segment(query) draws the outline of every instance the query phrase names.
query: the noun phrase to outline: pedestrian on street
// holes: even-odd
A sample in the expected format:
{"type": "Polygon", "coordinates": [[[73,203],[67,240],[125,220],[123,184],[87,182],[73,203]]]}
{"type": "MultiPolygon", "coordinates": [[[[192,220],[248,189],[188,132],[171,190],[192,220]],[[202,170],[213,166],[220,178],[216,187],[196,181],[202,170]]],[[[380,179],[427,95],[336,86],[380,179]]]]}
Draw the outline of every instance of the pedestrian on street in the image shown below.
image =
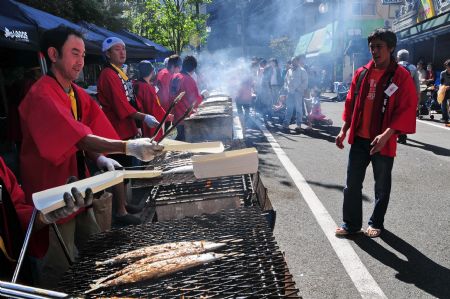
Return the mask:
{"type": "Polygon", "coordinates": [[[448,106],[448,102],[450,98],[450,59],[447,59],[444,63],[445,70],[441,72],[440,77],[440,88],[445,89],[445,93],[441,104],[442,116],[441,121],[445,123],[446,124],[448,124],[449,120],[448,106]]]}
{"type": "MultiPolygon", "coordinates": [[[[406,49],[402,49],[397,52],[397,58],[398,64],[404,67],[410,74],[414,81],[415,86],[417,95],[417,102],[419,105],[420,93],[420,89],[419,78],[418,73],[416,67],[412,64],[408,62],[409,58],[409,53],[406,49]]],[[[407,135],[405,134],[400,134],[397,141],[402,144],[406,144],[407,139],[407,135]]]]}
{"type": "Polygon", "coordinates": [[[398,134],[410,134],[415,133],[416,125],[415,121],[417,102],[416,90],[410,74],[405,68],[399,67],[395,60],[394,53],[397,42],[395,33],[387,29],[377,29],[368,38],[368,45],[373,59],[366,65],[360,68],[356,72],[346,99],[343,117],[344,122],[340,132],[336,138],[336,146],[341,149],[344,147],[344,141],[349,130],[348,142],[351,146],[348,160],[346,186],[344,190],[343,215],[343,224],[335,230],[336,236],[343,236],[360,232],[362,225],[362,188],[367,166],[372,163],[375,182],[375,205],[365,233],[371,238],[378,237],[384,229],[384,218],[389,202],[391,187],[391,176],[397,144],[396,140],[398,134]]]}
{"type": "MultiPolygon", "coordinates": [[[[301,125],[303,120],[303,110],[304,106],[303,97],[306,90],[308,86],[308,75],[304,67],[305,56],[300,54],[300,56],[294,57],[291,62],[292,66],[288,71],[286,75],[286,80],[285,84],[287,91],[286,107],[286,111],[284,120],[283,124],[283,128],[285,131],[289,131],[290,122],[294,112],[294,107],[296,110],[296,123],[297,125],[295,129],[298,133],[301,129],[301,125]]],[[[310,125],[308,124],[307,128],[310,129],[310,125]]]]}

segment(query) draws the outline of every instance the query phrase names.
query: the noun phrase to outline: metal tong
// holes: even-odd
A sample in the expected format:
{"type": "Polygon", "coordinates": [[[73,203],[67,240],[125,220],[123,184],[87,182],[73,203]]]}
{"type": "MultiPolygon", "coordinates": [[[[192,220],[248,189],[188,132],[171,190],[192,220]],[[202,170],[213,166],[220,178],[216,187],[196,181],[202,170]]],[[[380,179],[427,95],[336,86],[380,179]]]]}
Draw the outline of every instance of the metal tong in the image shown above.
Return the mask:
{"type": "Polygon", "coordinates": [[[167,110],[163,118],[157,127],[156,126],[155,132],[151,138],[152,142],[155,139],[159,132],[163,127],[167,118],[174,108],[176,104],[180,101],[185,94],[185,92],[183,91],[176,97],[167,110]]]}
{"type": "Polygon", "coordinates": [[[183,115],[183,116],[179,118],[176,122],[174,122],[170,128],[165,132],[160,141],[157,142],[157,145],[158,144],[166,138],[176,127],[176,126],[188,116],[190,115],[194,108],[196,103],[195,102],[190,105],[190,106],[183,115]]]}
{"type": "Polygon", "coordinates": [[[0,297],[3,296],[11,298],[22,298],[33,299],[54,298],[67,298],[68,296],[67,294],[39,288],[32,287],[19,284],[0,281],[0,297]]]}

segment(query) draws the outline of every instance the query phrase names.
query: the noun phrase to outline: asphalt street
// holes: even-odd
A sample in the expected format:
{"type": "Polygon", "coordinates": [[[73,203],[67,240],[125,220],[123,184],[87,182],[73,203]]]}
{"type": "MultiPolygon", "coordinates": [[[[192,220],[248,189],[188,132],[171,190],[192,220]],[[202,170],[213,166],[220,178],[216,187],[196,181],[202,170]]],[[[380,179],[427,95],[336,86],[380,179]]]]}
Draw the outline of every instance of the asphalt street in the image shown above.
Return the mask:
{"type": "MultiPolygon", "coordinates": [[[[385,221],[385,230],[380,238],[372,239],[361,235],[347,239],[351,246],[384,295],[389,298],[450,298],[450,179],[450,130],[435,121],[426,120],[417,122],[417,134],[410,135],[406,145],[399,145],[394,164],[391,198],[385,221]]],[[[343,103],[323,102],[322,111],[335,122],[332,126],[316,128],[308,134],[283,133],[280,126],[274,122],[246,121],[246,136],[248,144],[256,147],[259,151],[261,176],[277,215],[274,233],[281,249],[285,254],[288,265],[303,298],[346,298],[375,297],[375,295],[361,293],[361,287],[356,287],[351,277],[354,266],[344,267],[333,246],[338,241],[335,237],[327,238],[317,218],[285,168],[257,124],[265,126],[317,196],[334,222],[338,225],[342,222],[341,213],[349,145],[340,151],[334,144],[334,138],[340,130],[343,103]]],[[[364,229],[373,208],[373,178],[371,166],[368,166],[363,192],[364,229]]]]}

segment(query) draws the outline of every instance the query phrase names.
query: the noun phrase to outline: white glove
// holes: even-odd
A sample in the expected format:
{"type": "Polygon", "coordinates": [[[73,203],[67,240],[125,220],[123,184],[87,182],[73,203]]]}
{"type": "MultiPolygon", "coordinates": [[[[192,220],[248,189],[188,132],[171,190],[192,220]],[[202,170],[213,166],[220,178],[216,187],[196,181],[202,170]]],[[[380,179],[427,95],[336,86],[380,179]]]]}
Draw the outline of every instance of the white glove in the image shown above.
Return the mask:
{"type": "Polygon", "coordinates": [[[85,196],[84,198],[77,188],[73,187],[71,190],[72,195],[67,192],[63,195],[65,206],[46,214],[41,214],[41,219],[44,223],[48,224],[56,222],[61,219],[65,218],[79,210],[80,208],[90,206],[93,200],[93,193],[90,188],[86,189],[85,196]]]}
{"type": "Polygon", "coordinates": [[[122,167],[122,165],[115,160],[110,158],[108,158],[102,155],[101,155],[97,158],[96,163],[97,167],[101,170],[105,170],[111,171],[115,170],[116,167],[122,167]]]}
{"type": "Polygon", "coordinates": [[[208,96],[210,95],[208,90],[204,89],[206,90],[202,90],[201,92],[201,96],[204,98],[210,97],[208,96]]]}
{"type": "Polygon", "coordinates": [[[147,114],[146,114],[144,118],[144,123],[150,128],[151,128],[155,127],[159,125],[159,123],[155,117],[151,115],[147,114]]]}
{"type": "Polygon", "coordinates": [[[158,145],[154,142],[152,143],[151,139],[147,138],[142,138],[138,139],[130,140],[126,142],[126,155],[130,155],[135,157],[143,161],[151,161],[156,156],[162,154],[163,146],[158,145]]]}

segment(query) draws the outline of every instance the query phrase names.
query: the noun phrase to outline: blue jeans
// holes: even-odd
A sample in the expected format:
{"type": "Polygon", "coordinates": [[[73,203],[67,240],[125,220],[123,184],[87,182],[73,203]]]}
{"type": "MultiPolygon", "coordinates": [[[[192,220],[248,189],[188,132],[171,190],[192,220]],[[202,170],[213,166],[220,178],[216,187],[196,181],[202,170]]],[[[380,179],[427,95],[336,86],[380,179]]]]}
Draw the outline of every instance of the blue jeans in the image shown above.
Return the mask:
{"type": "Polygon", "coordinates": [[[286,127],[290,125],[290,122],[293,114],[294,108],[295,106],[296,112],[296,122],[297,126],[300,126],[302,122],[303,116],[303,97],[301,93],[297,92],[293,93],[288,93],[286,101],[286,112],[283,124],[286,127]]]}
{"type": "Polygon", "coordinates": [[[380,155],[379,153],[371,156],[370,151],[371,147],[369,139],[355,137],[354,143],[352,144],[349,155],[346,186],[344,190],[343,219],[344,223],[342,227],[350,232],[354,232],[360,230],[362,226],[362,189],[366,171],[368,164],[372,163],[375,182],[375,201],[374,210],[368,224],[375,228],[383,229],[384,218],[389,202],[391,187],[391,175],[393,166],[394,158],[380,155]]]}

